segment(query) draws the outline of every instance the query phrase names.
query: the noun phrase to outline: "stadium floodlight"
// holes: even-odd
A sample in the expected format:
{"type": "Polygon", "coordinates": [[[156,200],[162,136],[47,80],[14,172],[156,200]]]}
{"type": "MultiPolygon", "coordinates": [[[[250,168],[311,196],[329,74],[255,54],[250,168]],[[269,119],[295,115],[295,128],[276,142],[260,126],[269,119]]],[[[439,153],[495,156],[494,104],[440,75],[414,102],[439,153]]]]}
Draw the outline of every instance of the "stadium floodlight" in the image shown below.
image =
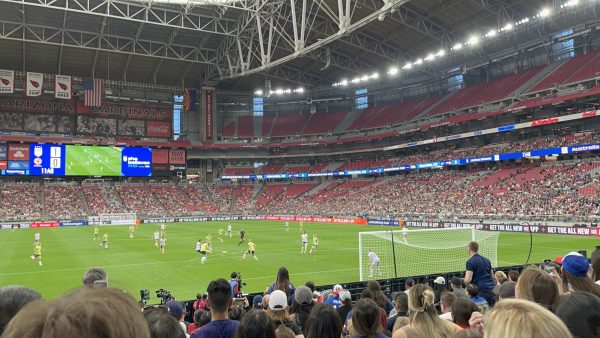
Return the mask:
{"type": "Polygon", "coordinates": [[[362,81],[367,81],[369,80],[369,76],[368,75],[364,75],[359,79],[362,81]]]}
{"type": "Polygon", "coordinates": [[[543,18],[547,17],[551,14],[551,10],[548,8],[543,8],[538,15],[538,16],[543,18]]]}
{"type": "Polygon", "coordinates": [[[260,96],[264,95],[263,94],[263,91],[261,90],[256,90],[255,93],[255,95],[260,96]]]}
{"type": "Polygon", "coordinates": [[[349,82],[347,79],[343,79],[340,83],[340,85],[345,86],[346,86],[350,83],[349,82]]]}
{"type": "Polygon", "coordinates": [[[376,72],[372,74],[371,74],[370,78],[373,79],[377,79],[379,78],[379,74],[380,73],[376,72]]]}
{"type": "Polygon", "coordinates": [[[297,93],[304,93],[304,88],[300,87],[301,88],[298,88],[294,91],[297,93]]]}
{"type": "Polygon", "coordinates": [[[292,93],[291,89],[287,89],[283,92],[287,94],[288,94],[292,93]]]}
{"type": "Polygon", "coordinates": [[[484,36],[489,37],[493,37],[497,35],[497,31],[494,29],[491,30],[484,36]]]}
{"type": "Polygon", "coordinates": [[[512,23],[509,23],[507,24],[503,27],[500,29],[503,31],[509,31],[513,29],[514,28],[512,23]]]}
{"type": "Polygon", "coordinates": [[[462,49],[463,45],[462,43],[458,43],[456,44],[450,49],[454,50],[458,50],[462,49]]]}
{"type": "Polygon", "coordinates": [[[284,93],[283,89],[277,89],[273,92],[278,95],[282,95],[284,93]]]}
{"type": "Polygon", "coordinates": [[[446,52],[444,49],[440,49],[436,54],[437,57],[441,57],[445,56],[446,52]]]}
{"type": "Polygon", "coordinates": [[[420,58],[418,59],[413,63],[416,65],[421,65],[423,63],[423,59],[420,58]]]}
{"type": "Polygon", "coordinates": [[[412,63],[407,63],[406,65],[401,68],[403,69],[411,69],[412,67],[412,63]]]}
{"type": "Polygon", "coordinates": [[[424,60],[427,61],[432,61],[435,57],[436,56],[432,53],[430,53],[430,54],[426,56],[424,60]]]}
{"type": "Polygon", "coordinates": [[[352,82],[350,83],[360,83],[361,79],[362,78],[356,77],[350,81],[352,82]]]}
{"type": "Polygon", "coordinates": [[[572,0],[568,1],[564,4],[559,7],[561,8],[572,7],[577,5],[578,3],[579,5],[579,0],[572,0]]]}
{"type": "Polygon", "coordinates": [[[399,71],[397,67],[391,67],[388,72],[388,74],[392,76],[398,74],[399,71]]]}
{"type": "Polygon", "coordinates": [[[472,36],[467,42],[467,44],[471,45],[475,45],[479,43],[479,37],[477,36],[472,36]]]}

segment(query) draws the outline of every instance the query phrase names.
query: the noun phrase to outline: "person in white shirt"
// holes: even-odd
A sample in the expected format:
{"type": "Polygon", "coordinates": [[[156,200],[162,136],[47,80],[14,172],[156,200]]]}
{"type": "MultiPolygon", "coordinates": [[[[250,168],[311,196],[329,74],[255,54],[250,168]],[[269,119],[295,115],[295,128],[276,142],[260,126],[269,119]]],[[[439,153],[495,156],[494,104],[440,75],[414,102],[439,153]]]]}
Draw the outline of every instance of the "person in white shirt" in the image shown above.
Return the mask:
{"type": "Polygon", "coordinates": [[[301,235],[302,248],[301,246],[301,254],[302,254],[306,253],[308,241],[308,235],[306,232],[302,232],[304,233],[301,235]]]}
{"type": "Polygon", "coordinates": [[[158,230],[154,232],[153,237],[155,243],[155,247],[159,247],[159,241],[160,237],[159,232],[158,230]]]}
{"type": "Polygon", "coordinates": [[[451,312],[453,303],[457,298],[457,296],[452,292],[442,292],[440,298],[440,309],[442,313],[438,316],[441,318],[449,321],[453,321],[452,313],[451,312]]]}

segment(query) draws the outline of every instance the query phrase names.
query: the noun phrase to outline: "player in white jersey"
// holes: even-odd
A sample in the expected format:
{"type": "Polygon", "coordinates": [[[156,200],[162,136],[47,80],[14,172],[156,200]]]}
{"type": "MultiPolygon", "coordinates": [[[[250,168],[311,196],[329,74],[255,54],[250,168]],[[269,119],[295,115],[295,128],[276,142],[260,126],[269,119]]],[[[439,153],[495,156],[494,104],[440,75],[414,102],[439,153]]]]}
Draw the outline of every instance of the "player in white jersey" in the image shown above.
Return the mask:
{"type": "Polygon", "coordinates": [[[41,236],[39,232],[40,231],[36,231],[36,233],[34,235],[34,244],[39,243],[40,241],[41,236]]]}
{"type": "Polygon", "coordinates": [[[159,246],[160,248],[161,254],[164,254],[166,245],[166,238],[164,237],[162,237],[159,242],[159,246]]]}
{"type": "Polygon", "coordinates": [[[230,222],[227,226],[227,233],[230,238],[232,238],[232,226],[230,222]]]}
{"type": "Polygon", "coordinates": [[[403,227],[402,232],[402,237],[404,242],[407,243],[408,233],[409,232],[407,228],[405,227],[403,227]]]}
{"type": "Polygon", "coordinates": [[[302,254],[306,253],[308,241],[308,235],[306,232],[302,232],[304,233],[301,235],[302,248],[301,246],[301,254],[302,254]]]}
{"type": "Polygon", "coordinates": [[[160,231],[162,236],[166,235],[165,234],[166,229],[166,225],[164,224],[160,224],[160,231]]]}
{"type": "Polygon", "coordinates": [[[153,237],[155,243],[155,247],[159,247],[159,243],[160,235],[158,230],[154,232],[153,237]]]}
{"type": "Polygon", "coordinates": [[[379,265],[380,261],[378,256],[377,255],[374,251],[370,249],[368,252],[369,262],[369,277],[373,277],[373,273],[375,269],[379,275],[380,274],[379,269],[379,265]]]}
{"type": "Polygon", "coordinates": [[[289,232],[289,222],[287,221],[286,220],[285,225],[286,232],[289,232]]]}

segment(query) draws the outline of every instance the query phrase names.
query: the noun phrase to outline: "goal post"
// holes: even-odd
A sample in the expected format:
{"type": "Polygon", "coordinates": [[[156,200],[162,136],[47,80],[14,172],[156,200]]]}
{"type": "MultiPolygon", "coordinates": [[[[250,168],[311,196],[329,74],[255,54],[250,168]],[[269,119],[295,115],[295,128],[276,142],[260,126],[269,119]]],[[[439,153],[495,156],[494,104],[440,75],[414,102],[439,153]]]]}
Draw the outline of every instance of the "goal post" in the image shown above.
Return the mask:
{"type": "Polygon", "coordinates": [[[379,279],[436,274],[465,270],[465,264],[468,259],[467,244],[473,240],[479,242],[479,253],[490,260],[493,267],[497,267],[497,249],[499,233],[486,231],[476,230],[470,227],[462,228],[444,228],[409,230],[372,231],[359,233],[359,260],[360,280],[379,279]],[[371,267],[370,250],[379,260],[378,266],[371,267]]]}
{"type": "Polygon", "coordinates": [[[90,224],[101,224],[99,225],[108,224],[116,224],[114,225],[123,224],[135,224],[137,221],[137,213],[114,213],[112,214],[100,214],[97,216],[93,216],[89,217],[90,224]]]}

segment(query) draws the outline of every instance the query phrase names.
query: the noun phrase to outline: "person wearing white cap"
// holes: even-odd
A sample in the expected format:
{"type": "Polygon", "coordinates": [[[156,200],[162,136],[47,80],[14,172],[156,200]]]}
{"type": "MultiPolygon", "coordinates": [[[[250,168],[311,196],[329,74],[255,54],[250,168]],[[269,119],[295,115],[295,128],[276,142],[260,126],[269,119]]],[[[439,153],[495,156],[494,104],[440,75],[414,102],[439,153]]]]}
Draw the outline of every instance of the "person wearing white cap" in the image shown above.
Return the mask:
{"type": "Polygon", "coordinates": [[[337,284],[333,287],[333,293],[332,291],[333,296],[325,300],[324,303],[332,306],[336,309],[343,305],[340,299],[340,292],[343,291],[343,287],[341,285],[337,284]]]}
{"type": "Polygon", "coordinates": [[[284,325],[285,326],[294,332],[296,338],[304,338],[304,335],[302,334],[302,330],[295,322],[291,321],[288,309],[288,299],[286,295],[282,290],[276,290],[270,293],[269,306],[267,310],[267,314],[276,326],[284,325]]]}

